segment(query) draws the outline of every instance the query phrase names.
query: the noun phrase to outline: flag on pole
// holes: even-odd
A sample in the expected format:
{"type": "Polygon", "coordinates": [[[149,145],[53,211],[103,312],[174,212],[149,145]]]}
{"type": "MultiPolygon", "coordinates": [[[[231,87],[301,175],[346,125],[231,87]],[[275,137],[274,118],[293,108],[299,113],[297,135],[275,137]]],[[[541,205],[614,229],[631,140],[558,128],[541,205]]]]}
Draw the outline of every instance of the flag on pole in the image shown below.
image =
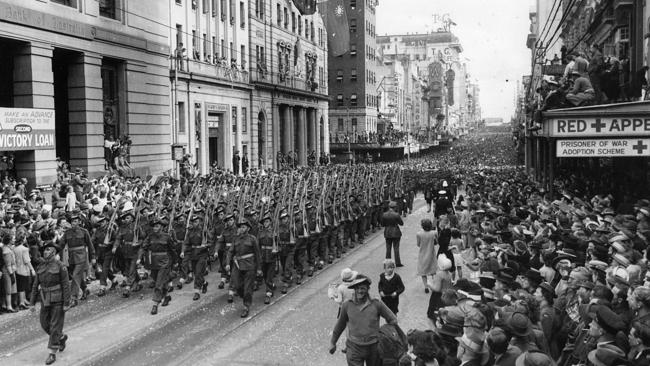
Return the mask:
{"type": "Polygon", "coordinates": [[[350,38],[347,14],[344,0],[328,0],[317,4],[318,8],[323,18],[325,24],[328,37],[328,48],[331,55],[335,56],[339,56],[349,51],[350,38]]]}
{"type": "Polygon", "coordinates": [[[315,13],[317,8],[316,4],[316,0],[293,0],[293,2],[296,7],[302,15],[311,15],[315,13]]]}

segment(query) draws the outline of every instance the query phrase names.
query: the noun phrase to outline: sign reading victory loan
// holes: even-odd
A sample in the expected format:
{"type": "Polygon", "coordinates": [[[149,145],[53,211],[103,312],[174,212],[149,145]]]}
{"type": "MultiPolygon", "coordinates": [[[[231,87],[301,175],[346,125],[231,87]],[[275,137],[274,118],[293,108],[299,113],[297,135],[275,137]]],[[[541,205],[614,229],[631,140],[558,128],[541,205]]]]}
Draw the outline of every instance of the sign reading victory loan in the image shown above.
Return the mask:
{"type": "Polygon", "coordinates": [[[637,139],[592,139],[570,140],[556,140],[556,157],[646,157],[650,156],[650,138],[639,138],[637,139]]]}
{"type": "Polygon", "coordinates": [[[23,150],[29,150],[50,149],[55,147],[55,111],[51,109],[9,108],[0,108],[0,150],[10,151],[23,150]]]}

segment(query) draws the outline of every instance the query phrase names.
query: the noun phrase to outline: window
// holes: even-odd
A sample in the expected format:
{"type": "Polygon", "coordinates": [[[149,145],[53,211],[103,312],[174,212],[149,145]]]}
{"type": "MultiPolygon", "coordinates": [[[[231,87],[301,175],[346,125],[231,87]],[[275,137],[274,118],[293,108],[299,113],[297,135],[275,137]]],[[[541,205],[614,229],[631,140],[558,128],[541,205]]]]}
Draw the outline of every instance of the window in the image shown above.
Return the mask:
{"type": "Polygon", "coordinates": [[[292,12],[292,32],[296,33],[296,16],[295,12],[292,12]]]}
{"type": "Polygon", "coordinates": [[[182,5],[182,0],[175,0],[175,3],[178,5],[182,5]]]}
{"type": "Polygon", "coordinates": [[[217,13],[217,7],[218,9],[217,1],[219,0],[211,0],[211,15],[212,17],[216,17],[217,13]]]}
{"type": "Polygon", "coordinates": [[[358,122],[357,123],[357,118],[352,118],[351,121],[351,127],[353,131],[356,131],[358,122]]]}
{"type": "Polygon", "coordinates": [[[221,19],[221,21],[225,21],[227,16],[226,0],[220,0],[221,19]]]}
{"type": "Polygon", "coordinates": [[[177,46],[182,45],[183,43],[183,28],[181,24],[176,24],[176,42],[177,46]]]}
{"type": "Polygon", "coordinates": [[[357,4],[356,5],[356,0],[349,0],[350,6],[351,9],[355,9],[357,4]]]}
{"type": "Polygon", "coordinates": [[[309,20],[307,19],[305,19],[305,38],[309,38],[309,20]]]}
{"type": "Polygon", "coordinates": [[[350,19],[349,25],[350,33],[356,33],[357,29],[357,23],[356,19],[352,18],[354,19],[350,19]]]}
{"type": "Polygon", "coordinates": [[[191,2],[192,10],[196,10],[197,6],[198,6],[197,1],[198,0],[191,0],[191,2]]]}
{"type": "Polygon", "coordinates": [[[240,1],[240,26],[241,28],[245,28],[246,24],[245,7],[244,2],[242,1],[240,1]]]}
{"type": "Polygon", "coordinates": [[[350,105],[353,106],[357,106],[358,102],[357,104],[357,94],[355,93],[353,93],[350,98],[350,105]]]}
{"type": "Polygon", "coordinates": [[[230,23],[231,25],[235,25],[236,19],[236,5],[235,0],[230,0],[230,23]]]}
{"type": "Polygon", "coordinates": [[[354,69],[351,69],[351,73],[350,78],[351,81],[356,82],[357,80],[357,72],[356,68],[352,68],[354,69]]]}
{"type": "Polygon", "coordinates": [[[323,47],[323,30],[324,29],[320,28],[318,30],[318,45],[321,47],[323,47]]]}
{"type": "Polygon", "coordinates": [[[339,131],[343,131],[344,129],[344,119],[342,118],[338,118],[338,126],[337,130],[339,131]]]}
{"type": "Polygon", "coordinates": [[[247,109],[246,107],[242,107],[242,133],[247,133],[247,109]]]}
{"type": "Polygon", "coordinates": [[[298,35],[301,35],[302,33],[302,20],[300,15],[299,14],[297,18],[298,28],[298,35]]]}
{"type": "Polygon", "coordinates": [[[312,20],[310,23],[310,38],[313,43],[315,41],[314,28],[314,24],[312,20]]]}
{"type": "Polygon", "coordinates": [[[278,4],[276,4],[277,21],[277,25],[280,26],[281,26],[282,20],[281,6],[278,2],[278,4]]]}
{"type": "Polygon", "coordinates": [[[344,99],[342,94],[338,94],[337,97],[337,106],[342,107],[340,106],[344,106],[344,99]]]}
{"type": "Polygon", "coordinates": [[[202,3],[202,12],[203,14],[207,14],[209,11],[209,0],[203,0],[202,3]]]}
{"type": "Polygon", "coordinates": [[[324,71],[323,67],[319,67],[319,86],[321,86],[321,88],[324,84],[324,71]]]}
{"type": "Polygon", "coordinates": [[[177,129],[178,133],[184,133],[186,132],[185,119],[185,103],[183,102],[178,102],[177,110],[178,122],[177,129]]]}
{"type": "Polygon", "coordinates": [[[76,8],[77,8],[77,0],[50,0],[54,3],[71,7],[76,8]]]}
{"type": "Polygon", "coordinates": [[[229,58],[228,57],[227,50],[225,42],[226,41],[222,39],[221,42],[221,57],[225,59],[229,58]]]}
{"type": "Polygon", "coordinates": [[[343,80],[343,70],[339,69],[338,71],[337,69],[337,80],[338,82],[342,82],[343,80]]]}
{"type": "Polygon", "coordinates": [[[350,54],[352,57],[356,57],[357,53],[357,49],[356,44],[350,44],[350,54]]]}
{"type": "Polygon", "coordinates": [[[265,4],[266,0],[256,0],[258,9],[258,17],[263,18],[265,13],[265,4]]]}
{"type": "Polygon", "coordinates": [[[231,109],[232,123],[232,133],[235,134],[237,133],[238,129],[237,111],[237,107],[235,106],[234,105],[231,109]]]}
{"type": "Polygon", "coordinates": [[[212,36],[212,43],[213,61],[216,63],[218,55],[218,46],[217,41],[215,36],[212,36]]]}
{"type": "Polygon", "coordinates": [[[236,63],[237,57],[236,51],[234,47],[233,42],[230,42],[230,50],[231,60],[235,61],[236,63]]]}
{"type": "Polygon", "coordinates": [[[198,42],[199,42],[196,30],[192,30],[192,56],[194,59],[198,59],[200,55],[198,48],[198,42]]]}
{"type": "Polygon", "coordinates": [[[208,56],[210,55],[209,50],[208,38],[206,34],[204,32],[203,34],[203,59],[206,61],[208,61],[207,55],[208,56]]]}
{"type": "Polygon", "coordinates": [[[100,16],[117,20],[119,20],[119,0],[99,0],[99,12],[100,16]]]}
{"type": "Polygon", "coordinates": [[[287,29],[288,29],[288,25],[289,21],[288,16],[288,10],[285,6],[284,11],[284,28],[287,29]]]}
{"type": "Polygon", "coordinates": [[[241,67],[245,69],[246,67],[246,49],[245,45],[241,45],[241,63],[241,67]]]}

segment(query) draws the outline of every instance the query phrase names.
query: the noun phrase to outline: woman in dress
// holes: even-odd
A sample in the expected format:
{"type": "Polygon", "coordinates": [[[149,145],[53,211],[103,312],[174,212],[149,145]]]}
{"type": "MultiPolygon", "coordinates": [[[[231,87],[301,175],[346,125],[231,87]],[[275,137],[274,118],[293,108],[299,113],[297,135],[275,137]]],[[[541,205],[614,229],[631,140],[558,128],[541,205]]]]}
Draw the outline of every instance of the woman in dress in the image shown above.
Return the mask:
{"type": "Polygon", "coordinates": [[[417,240],[417,245],[419,249],[417,269],[417,273],[421,276],[423,284],[425,289],[425,293],[429,293],[428,281],[427,280],[428,276],[435,275],[437,268],[437,257],[438,247],[437,243],[438,235],[431,220],[429,219],[423,219],[421,222],[422,231],[418,232],[416,236],[417,240]]]}
{"type": "Polygon", "coordinates": [[[442,299],[442,293],[447,289],[452,287],[452,275],[450,271],[452,268],[452,261],[444,254],[440,254],[438,257],[438,269],[433,278],[432,284],[429,286],[431,293],[429,304],[427,312],[427,316],[435,326],[435,324],[439,308],[444,306],[442,299]]]}

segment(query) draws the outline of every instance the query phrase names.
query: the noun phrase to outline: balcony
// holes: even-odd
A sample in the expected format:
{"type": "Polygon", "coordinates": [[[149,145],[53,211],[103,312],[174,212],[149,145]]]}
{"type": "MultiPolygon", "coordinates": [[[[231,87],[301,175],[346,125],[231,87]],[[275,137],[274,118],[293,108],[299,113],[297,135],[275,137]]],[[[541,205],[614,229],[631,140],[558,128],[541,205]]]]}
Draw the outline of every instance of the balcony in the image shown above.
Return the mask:
{"type": "Polygon", "coordinates": [[[251,82],[255,83],[279,86],[318,94],[327,95],[327,87],[316,82],[315,82],[291,75],[291,73],[287,74],[282,74],[275,72],[270,72],[262,70],[256,70],[251,73],[251,82]]]}
{"type": "Polygon", "coordinates": [[[170,70],[179,73],[179,77],[183,74],[193,75],[213,78],[228,82],[234,82],[248,84],[250,80],[248,71],[242,70],[235,65],[229,65],[223,61],[215,63],[206,62],[187,58],[180,58],[172,57],[170,60],[170,70]]]}

